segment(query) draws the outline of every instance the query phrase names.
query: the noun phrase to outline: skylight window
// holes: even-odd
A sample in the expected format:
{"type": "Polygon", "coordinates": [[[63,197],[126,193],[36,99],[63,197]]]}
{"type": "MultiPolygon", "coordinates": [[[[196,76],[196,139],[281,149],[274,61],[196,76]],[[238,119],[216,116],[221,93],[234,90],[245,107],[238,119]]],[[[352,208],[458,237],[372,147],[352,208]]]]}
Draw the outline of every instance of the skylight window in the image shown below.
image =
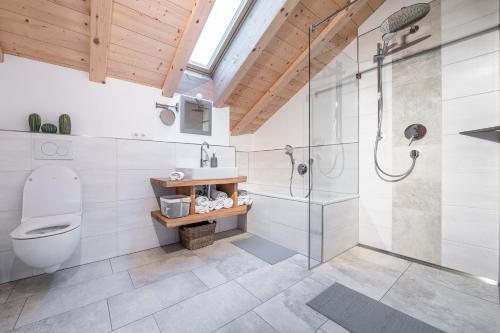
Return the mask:
{"type": "Polygon", "coordinates": [[[217,0],[211,11],[197,43],[190,58],[190,64],[193,68],[204,72],[210,74],[219,57],[237,28],[249,6],[252,0],[217,0]]]}

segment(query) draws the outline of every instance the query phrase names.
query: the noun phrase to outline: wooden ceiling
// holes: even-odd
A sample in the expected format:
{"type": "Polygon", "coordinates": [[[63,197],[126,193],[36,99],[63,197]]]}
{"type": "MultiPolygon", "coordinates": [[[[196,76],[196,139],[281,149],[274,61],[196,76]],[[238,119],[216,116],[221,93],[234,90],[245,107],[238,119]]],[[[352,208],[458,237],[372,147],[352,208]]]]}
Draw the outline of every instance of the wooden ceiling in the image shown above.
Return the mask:
{"type": "MultiPolygon", "coordinates": [[[[276,32],[264,40],[260,40],[254,52],[239,70],[232,74],[232,81],[221,90],[216,92],[216,105],[227,104],[231,106],[231,131],[233,135],[253,133],[308,82],[309,75],[308,48],[308,29],[310,24],[317,22],[327,15],[346,5],[349,0],[288,0],[285,5],[286,11],[282,13],[284,20],[275,19],[268,29],[276,32]]],[[[313,35],[312,48],[312,75],[316,74],[348,45],[357,35],[357,29],[385,0],[359,0],[333,19],[316,29],[313,35]]],[[[217,81],[216,76],[215,87],[222,83],[217,81]]]]}
{"type": "Polygon", "coordinates": [[[191,53],[213,5],[214,0],[0,0],[0,47],[4,53],[16,55],[89,72],[89,79],[104,83],[106,76],[134,82],[162,89],[165,96],[171,96],[180,80],[191,53]]]}
{"type": "MultiPolygon", "coordinates": [[[[259,0],[262,8],[275,6],[277,15],[261,19],[268,22],[263,31],[250,42],[238,33],[232,44],[242,43],[249,51],[245,54],[231,54],[229,50],[221,60],[212,80],[185,71],[191,53],[212,8],[216,0],[0,0],[0,63],[3,53],[20,56],[89,72],[90,80],[104,83],[107,76],[162,89],[163,96],[171,96],[175,91],[193,94],[202,88],[204,96],[213,96],[216,106],[231,105],[231,130],[234,135],[254,132],[308,82],[308,26],[347,4],[349,0],[259,0]],[[234,66],[234,58],[242,57],[241,66],[234,66]]],[[[348,45],[357,36],[357,29],[385,0],[359,0],[347,9],[317,29],[313,36],[313,74],[317,73],[348,45]]],[[[247,31],[256,31],[254,21],[247,31]]],[[[255,13],[256,17],[265,17],[265,13],[255,13]]]]}

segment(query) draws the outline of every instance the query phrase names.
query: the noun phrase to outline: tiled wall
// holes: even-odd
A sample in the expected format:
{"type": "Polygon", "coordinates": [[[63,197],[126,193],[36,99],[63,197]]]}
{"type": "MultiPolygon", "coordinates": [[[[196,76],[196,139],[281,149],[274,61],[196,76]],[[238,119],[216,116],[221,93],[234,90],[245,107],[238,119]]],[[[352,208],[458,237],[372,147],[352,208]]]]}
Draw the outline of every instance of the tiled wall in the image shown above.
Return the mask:
{"type": "MultiPolygon", "coordinates": [[[[497,0],[441,0],[441,30],[435,33],[441,35],[441,88],[442,94],[440,104],[441,119],[430,123],[429,129],[440,121],[440,148],[434,151],[424,150],[417,163],[417,173],[421,163],[440,163],[443,169],[438,176],[441,182],[440,192],[435,198],[441,197],[441,265],[498,280],[499,251],[500,191],[499,182],[500,152],[498,144],[460,135],[460,131],[500,125],[499,99],[500,62],[499,41],[499,4],[497,0]],[[479,34],[453,43],[449,42],[475,33],[479,34]],[[492,31],[483,31],[498,26],[492,31]]],[[[395,251],[393,226],[394,220],[393,204],[396,194],[393,184],[383,182],[375,175],[373,165],[373,146],[376,130],[377,108],[376,71],[364,73],[360,84],[360,242],[383,249],[395,251]]],[[[392,148],[394,139],[392,135],[395,115],[399,117],[402,110],[391,110],[395,92],[393,85],[394,66],[384,66],[384,88],[385,106],[383,130],[385,134],[378,160],[391,172],[394,159],[399,157],[392,148]]],[[[360,70],[373,66],[372,60],[362,56],[364,51],[360,45],[360,70]]],[[[429,96],[416,94],[415,98],[421,97],[423,104],[429,96]]],[[[433,194],[427,191],[420,192],[424,197],[433,194]]],[[[376,48],[373,41],[370,45],[372,54],[376,48]]],[[[435,176],[428,171],[427,178],[435,176]]],[[[385,11],[384,4],[378,11],[385,11]]],[[[389,15],[393,12],[388,11],[382,17],[389,15]]],[[[406,94],[412,94],[414,90],[408,90],[406,94]]],[[[418,204],[418,197],[412,202],[418,204]]]]}
{"type": "MultiPolygon", "coordinates": [[[[177,229],[167,229],[152,220],[149,212],[159,206],[149,181],[150,177],[165,177],[177,166],[199,166],[200,145],[162,142],[69,136],[0,131],[0,283],[33,275],[38,273],[15,258],[12,248],[9,233],[21,222],[22,192],[25,180],[32,170],[42,165],[49,164],[65,165],[75,170],[80,176],[83,189],[83,216],[81,245],[72,257],[63,266],[68,267],[125,254],[178,241],[177,229]],[[74,159],[65,161],[34,160],[32,152],[33,140],[41,137],[72,141],[74,159]]],[[[210,153],[215,152],[218,158],[220,166],[235,166],[235,152],[233,147],[211,146],[210,153]]],[[[232,218],[220,222],[217,231],[236,228],[236,220],[232,218]]]]}
{"type": "MultiPolygon", "coordinates": [[[[348,144],[338,144],[312,147],[310,154],[314,161],[312,165],[313,179],[313,190],[339,193],[358,194],[358,143],[352,143],[348,144]]],[[[243,152],[236,152],[236,162],[240,175],[248,176],[248,182],[254,184],[275,186],[288,188],[290,183],[291,169],[290,159],[283,149],[261,151],[243,152]]],[[[306,163],[309,155],[308,148],[294,148],[295,166],[292,187],[301,193],[308,190],[309,175],[300,176],[297,172],[297,166],[301,163],[306,163]]]]}

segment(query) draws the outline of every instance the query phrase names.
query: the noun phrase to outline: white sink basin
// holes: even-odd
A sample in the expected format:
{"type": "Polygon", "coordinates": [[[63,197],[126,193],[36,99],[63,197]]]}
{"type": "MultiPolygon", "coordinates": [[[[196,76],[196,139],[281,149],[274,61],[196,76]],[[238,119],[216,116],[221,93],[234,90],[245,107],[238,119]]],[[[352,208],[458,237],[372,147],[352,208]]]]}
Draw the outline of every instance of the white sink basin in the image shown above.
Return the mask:
{"type": "Polygon", "coordinates": [[[229,178],[238,177],[238,169],[234,167],[224,167],[212,168],[208,167],[202,168],[190,168],[176,167],[177,171],[182,171],[185,175],[185,179],[208,179],[229,178]]]}

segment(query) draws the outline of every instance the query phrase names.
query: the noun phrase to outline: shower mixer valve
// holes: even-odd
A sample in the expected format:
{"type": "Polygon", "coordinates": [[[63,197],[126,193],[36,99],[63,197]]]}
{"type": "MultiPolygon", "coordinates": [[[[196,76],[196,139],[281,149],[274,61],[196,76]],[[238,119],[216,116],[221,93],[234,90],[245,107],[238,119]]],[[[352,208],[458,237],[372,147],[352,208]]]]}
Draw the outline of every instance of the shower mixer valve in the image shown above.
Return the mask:
{"type": "Polygon", "coordinates": [[[405,129],[404,134],[406,138],[410,140],[409,142],[409,146],[412,146],[411,145],[414,141],[422,139],[426,134],[427,130],[425,126],[421,124],[412,124],[405,129]]]}

